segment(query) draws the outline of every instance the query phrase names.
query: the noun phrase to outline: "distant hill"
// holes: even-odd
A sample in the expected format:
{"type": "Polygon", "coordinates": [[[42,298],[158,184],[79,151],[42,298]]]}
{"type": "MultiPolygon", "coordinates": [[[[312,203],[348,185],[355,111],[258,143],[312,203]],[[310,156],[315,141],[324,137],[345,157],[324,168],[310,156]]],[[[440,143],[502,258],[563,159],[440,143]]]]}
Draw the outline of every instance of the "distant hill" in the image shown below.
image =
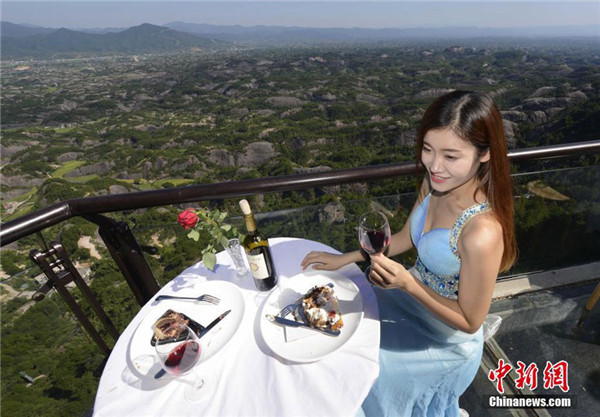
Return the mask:
{"type": "Polygon", "coordinates": [[[0,22],[0,36],[4,38],[5,37],[23,37],[41,34],[47,34],[52,32],[57,29],[53,29],[26,25],[15,24],[10,22],[6,22],[2,21],[4,22],[0,22]]]}
{"type": "MultiPolygon", "coordinates": [[[[60,55],[79,53],[92,53],[96,54],[113,53],[131,54],[164,52],[182,50],[188,50],[192,48],[211,49],[219,49],[227,46],[226,42],[181,32],[165,27],[148,24],[143,24],[119,32],[102,34],[86,33],[63,28],[44,33],[13,37],[3,35],[1,41],[3,59],[7,59],[23,57],[48,57],[60,55]]],[[[13,33],[17,33],[27,26],[10,24],[9,28],[13,33]]],[[[2,25],[4,31],[5,24],[2,25]]]]}
{"type": "Polygon", "coordinates": [[[543,38],[556,37],[594,37],[600,41],[600,25],[574,26],[559,26],[508,28],[452,27],[425,28],[384,28],[380,29],[360,28],[320,28],[300,27],[266,26],[213,25],[178,22],[170,22],[164,26],[180,31],[214,37],[218,39],[240,42],[255,42],[278,43],[328,41],[362,41],[444,39],[470,39],[496,37],[504,38],[525,37],[543,38]]]}

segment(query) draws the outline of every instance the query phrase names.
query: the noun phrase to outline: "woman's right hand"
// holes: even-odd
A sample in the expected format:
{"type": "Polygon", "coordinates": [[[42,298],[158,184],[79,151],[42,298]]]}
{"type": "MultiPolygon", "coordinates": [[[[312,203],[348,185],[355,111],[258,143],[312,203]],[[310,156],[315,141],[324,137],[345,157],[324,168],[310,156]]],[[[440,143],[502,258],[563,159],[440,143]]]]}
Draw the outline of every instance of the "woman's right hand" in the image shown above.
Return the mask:
{"type": "Polygon", "coordinates": [[[313,265],[313,269],[318,270],[326,270],[330,271],[339,269],[348,263],[343,255],[334,254],[326,252],[314,251],[309,252],[302,261],[301,264],[302,269],[305,270],[309,265],[313,265]]]}

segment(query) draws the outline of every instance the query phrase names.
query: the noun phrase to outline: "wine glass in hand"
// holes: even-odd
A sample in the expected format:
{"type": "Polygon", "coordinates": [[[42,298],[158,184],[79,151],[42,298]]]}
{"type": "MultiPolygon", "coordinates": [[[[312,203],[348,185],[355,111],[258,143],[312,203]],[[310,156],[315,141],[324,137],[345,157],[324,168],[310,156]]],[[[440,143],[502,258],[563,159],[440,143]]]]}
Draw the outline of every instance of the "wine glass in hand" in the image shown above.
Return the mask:
{"type": "Polygon", "coordinates": [[[199,339],[192,329],[187,326],[185,322],[171,322],[166,325],[161,327],[162,337],[158,339],[155,344],[155,350],[162,368],[168,373],[178,377],[185,375],[190,375],[189,380],[184,392],[185,399],[189,401],[200,401],[208,397],[214,390],[215,386],[214,375],[206,372],[202,374],[191,371],[197,363],[201,353],[201,347],[199,339]]]}
{"type": "Polygon", "coordinates": [[[390,243],[391,235],[389,224],[386,215],[379,211],[370,211],[363,214],[360,218],[358,232],[359,240],[362,247],[365,251],[371,255],[380,253],[386,250],[390,243]]]}

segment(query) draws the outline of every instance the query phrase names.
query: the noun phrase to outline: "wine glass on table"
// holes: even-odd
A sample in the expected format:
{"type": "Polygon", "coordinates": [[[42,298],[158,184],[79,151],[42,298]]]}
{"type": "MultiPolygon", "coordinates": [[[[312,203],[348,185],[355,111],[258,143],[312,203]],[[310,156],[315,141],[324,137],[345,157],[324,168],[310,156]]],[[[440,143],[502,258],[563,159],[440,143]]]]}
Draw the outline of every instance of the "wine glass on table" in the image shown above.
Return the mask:
{"type": "Polygon", "coordinates": [[[166,322],[159,327],[161,334],[155,343],[155,351],[163,370],[188,384],[184,391],[184,398],[189,401],[194,402],[201,401],[207,398],[214,392],[216,383],[216,377],[213,372],[195,370],[194,367],[197,363],[200,357],[202,349],[199,339],[193,330],[187,326],[186,322],[166,322]],[[190,376],[188,380],[181,378],[184,375],[190,376]]]}
{"type": "MultiPolygon", "coordinates": [[[[358,235],[361,246],[369,255],[372,255],[384,252],[390,244],[391,234],[389,223],[385,214],[379,211],[368,211],[361,216],[359,220],[358,235]]],[[[370,265],[364,273],[368,280],[371,268],[370,265]]]]}

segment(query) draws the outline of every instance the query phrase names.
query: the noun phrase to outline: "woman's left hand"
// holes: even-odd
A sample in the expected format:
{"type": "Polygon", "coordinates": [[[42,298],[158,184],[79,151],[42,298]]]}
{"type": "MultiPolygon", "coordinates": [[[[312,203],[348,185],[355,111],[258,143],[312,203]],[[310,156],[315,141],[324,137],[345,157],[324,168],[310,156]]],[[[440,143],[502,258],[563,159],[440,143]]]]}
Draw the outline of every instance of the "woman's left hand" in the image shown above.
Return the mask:
{"type": "Polygon", "coordinates": [[[395,288],[405,290],[409,283],[414,280],[411,274],[407,271],[405,267],[389,258],[380,252],[379,254],[371,255],[371,271],[368,279],[374,284],[384,289],[390,289],[395,288]]]}

